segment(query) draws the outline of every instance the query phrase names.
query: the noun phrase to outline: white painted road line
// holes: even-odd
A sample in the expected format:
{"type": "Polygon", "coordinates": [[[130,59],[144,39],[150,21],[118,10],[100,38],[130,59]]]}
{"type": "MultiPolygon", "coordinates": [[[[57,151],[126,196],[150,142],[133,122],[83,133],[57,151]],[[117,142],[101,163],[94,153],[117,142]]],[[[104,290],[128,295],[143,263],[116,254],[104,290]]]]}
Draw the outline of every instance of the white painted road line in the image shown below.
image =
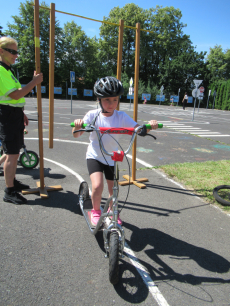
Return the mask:
{"type": "Polygon", "coordinates": [[[200,135],[200,137],[229,137],[230,135],[223,135],[219,134],[221,135],[200,135]]]}
{"type": "MultiPolygon", "coordinates": [[[[129,244],[125,243],[124,251],[127,255],[130,261],[137,270],[144,282],[152,296],[155,300],[159,306],[170,306],[167,302],[163,295],[161,293],[157,286],[153,281],[146,270],[144,266],[140,263],[135,254],[128,245],[129,244]]],[[[80,182],[80,183],[85,180],[77,173],[68,167],[62,164],[52,160],[45,158],[43,159],[47,161],[55,164],[59,166],[74,175],[80,182]]],[[[135,159],[143,165],[150,167],[152,167],[152,165],[146,163],[139,159],[135,159]]],[[[34,140],[38,140],[38,138],[26,138],[29,139],[34,140]]],[[[60,139],[55,139],[53,140],[62,142],[62,140],[60,139]]],[[[132,156],[128,155],[126,156],[131,157],[132,160],[132,156]]],[[[90,191],[89,189],[90,193],[91,195],[91,189],[90,191]]],[[[42,139],[45,140],[49,140],[47,139],[42,139]]]]}
{"type": "Polygon", "coordinates": [[[166,300],[161,293],[157,286],[152,280],[145,268],[139,261],[133,252],[130,248],[126,242],[125,244],[124,251],[127,255],[131,262],[137,270],[153,297],[159,306],[169,306],[169,305],[166,300]]]}
{"type": "MultiPolygon", "coordinates": [[[[192,133],[192,132],[189,134],[198,134],[196,135],[203,134],[208,134],[207,131],[199,131],[192,133]]],[[[211,132],[211,131],[208,133],[213,134],[219,134],[220,136],[220,133],[218,132],[211,132]]]]}

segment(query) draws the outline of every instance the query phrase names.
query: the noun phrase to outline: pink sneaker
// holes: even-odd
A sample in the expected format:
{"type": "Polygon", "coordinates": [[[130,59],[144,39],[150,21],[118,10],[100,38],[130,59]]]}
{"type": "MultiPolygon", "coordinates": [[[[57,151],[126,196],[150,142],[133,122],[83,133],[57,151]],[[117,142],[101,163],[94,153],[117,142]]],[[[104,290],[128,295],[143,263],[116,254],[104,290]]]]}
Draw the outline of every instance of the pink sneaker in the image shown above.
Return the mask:
{"type": "Polygon", "coordinates": [[[93,210],[92,208],[91,213],[91,222],[93,226],[96,226],[100,218],[101,214],[101,210],[93,210]]]}
{"type": "Polygon", "coordinates": [[[118,220],[117,220],[119,225],[122,225],[122,221],[119,216],[118,214],[118,220]]]}
{"type": "MultiPolygon", "coordinates": [[[[119,216],[118,214],[118,220],[117,220],[119,225],[122,225],[122,221],[119,216]]],[[[109,217],[112,219],[112,216],[109,217]]],[[[109,208],[108,211],[106,212],[109,212],[109,208]]],[[[111,211],[112,211],[112,210],[111,209],[111,211]]]]}

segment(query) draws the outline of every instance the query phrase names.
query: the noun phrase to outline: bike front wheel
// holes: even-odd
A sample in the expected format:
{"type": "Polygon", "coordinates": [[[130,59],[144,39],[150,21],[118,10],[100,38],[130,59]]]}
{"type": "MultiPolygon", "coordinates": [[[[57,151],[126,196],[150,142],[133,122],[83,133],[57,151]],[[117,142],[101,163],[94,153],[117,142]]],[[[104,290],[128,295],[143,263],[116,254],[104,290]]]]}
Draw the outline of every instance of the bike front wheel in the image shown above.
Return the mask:
{"type": "Polygon", "coordinates": [[[19,161],[23,167],[27,169],[31,169],[35,168],[38,164],[39,162],[39,158],[36,152],[32,151],[27,151],[27,154],[29,158],[29,160],[28,160],[26,155],[24,151],[20,156],[19,161]]]}
{"type": "Polygon", "coordinates": [[[216,200],[220,203],[225,206],[230,206],[230,185],[221,185],[216,187],[215,187],[213,191],[213,195],[216,200]]]}
{"type": "Polygon", "coordinates": [[[110,282],[114,285],[118,283],[119,279],[119,236],[118,232],[114,231],[110,233],[110,238],[109,257],[109,278],[110,282]]]}

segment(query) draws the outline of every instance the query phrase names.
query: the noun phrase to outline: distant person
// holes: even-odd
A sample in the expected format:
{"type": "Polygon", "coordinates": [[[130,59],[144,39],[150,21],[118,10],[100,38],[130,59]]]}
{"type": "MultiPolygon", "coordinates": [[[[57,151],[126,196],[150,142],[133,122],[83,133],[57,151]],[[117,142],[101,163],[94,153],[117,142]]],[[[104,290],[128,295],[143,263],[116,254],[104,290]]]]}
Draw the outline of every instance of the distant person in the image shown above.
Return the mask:
{"type": "Polygon", "coordinates": [[[147,100],[145,96],[144,98],[144,100],[143,104],[147,104],[147,100]]]}
{"type": "Polygon", "coordinates": [[[2,142],[3,151],[6,155],[6,159],[4,163],[4,174],[6,186],[3,201],[18,204],[26,204],[27,200],[17,192],[30,187],[22,183],[15,179],[17,164],[17,160],[19,156],[19,152],[24,142],[24,128],[28,123],[28,119],[22,110],[25,104],[25,100],[24,96],[30,93],[35,86],[43,81],[43,73],[38,74],[34,73],[33,79],[27,85],[22,88],[21,85],[17,79],[11,66],[14,63],[18,56],[17,45],[17,41],[9,37],[1,37],[0,40],[0,138],[2,142]]]}
{"type": "Polygon", "coordinates": [[[173,106],[174,100],[173,95],[170,100],[171,102],[170,106],[173,106]]]}
{"type": "Polygon", "coordinates": [[[34,97],[34,90],[32,88],[31,92],[31,96],[34,97]]]}
{"type": "Polygon", "coordinates": [[[185,110],[186,103],[188,102],[188,98],[187,93],[186,91],[184,97],[182,101],[183,105],[183,110],[185,110]]]}

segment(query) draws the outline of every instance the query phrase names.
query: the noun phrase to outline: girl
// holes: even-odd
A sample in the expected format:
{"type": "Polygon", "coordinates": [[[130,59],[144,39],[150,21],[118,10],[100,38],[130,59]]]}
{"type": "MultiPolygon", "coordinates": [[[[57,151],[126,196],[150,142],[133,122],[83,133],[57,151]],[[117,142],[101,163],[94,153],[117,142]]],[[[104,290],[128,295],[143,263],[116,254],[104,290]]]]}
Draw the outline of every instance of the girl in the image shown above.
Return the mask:
{"type": "MultiPolygon", "coordinates": [[[[118,105],[120,95],[122,95],[124,91],[122,83],[117,79],[113,77],[105,77],[96,82],[94,86],[94,93],[98,98],[101,109],[93,110],[88,112],[83,119],[78,119],[74,120],[75,126],[72,131],[73,132],[80,129],[83,123],[93,124],[96,127],[133,127],[135,128],[139,126],[136,122],[123,111],[117,111],[116,109],[118,105]]],[[[95,227],[101,215],[100,205],[103,189],[103,172],[107,181],[109,196],[113,195],[113,185],[114,161],[109,157],[102,155],[96,133],[92,132],[90,135],[90,143],[87,150],[86,156],[88,169],[92,185],[92,194],[91,196],[93,208],[91,212],[91,222],[95,227]]],[[[115,140],[108,135],[103,135],[103,143],[106,150],[110,152],[118,150],[118,146],[115,140]]],[[[157,121],[151,120],[149,123],[152,129],[157,129],[158,125],[157,121]]],[[[80,137],[84,132],[81,132],[72,134],[75,138],[80,137]]],[[[119,139],[119,135],[112,135],[117,140],[119,139]]],[[[118,224],[122,224],[120,217],[118,217],[118,224]]]]}

